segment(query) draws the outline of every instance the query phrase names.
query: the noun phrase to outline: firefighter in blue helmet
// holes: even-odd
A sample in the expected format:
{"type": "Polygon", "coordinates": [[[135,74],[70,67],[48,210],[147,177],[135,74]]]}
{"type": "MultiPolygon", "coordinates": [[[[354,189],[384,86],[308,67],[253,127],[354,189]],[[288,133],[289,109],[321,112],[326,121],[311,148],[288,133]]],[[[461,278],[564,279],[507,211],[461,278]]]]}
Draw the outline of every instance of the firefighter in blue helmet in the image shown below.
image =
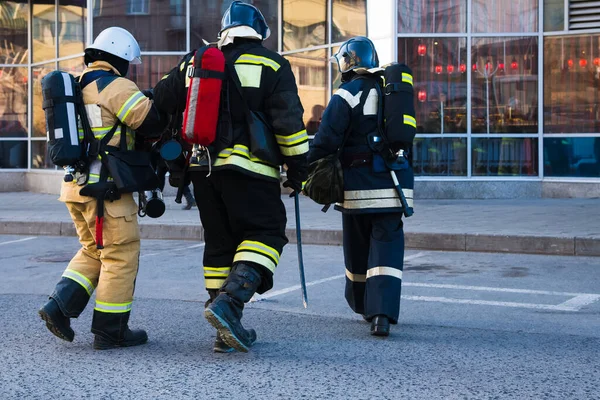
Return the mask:
{"type": "MultiPolygon", "coordinates": [[[[203,258],[205,285],[210,297],[205,312],[206,318],[217,330],[214,352],[245,351],[256,341],[256,331],[242,327],[241,320],[244,306],[256,292],[263,293],[273,287],[273,275],[284,247],[288,241],[285,234],[286,212],[281,200],[280,179],[280,166],[260,159],[251,152],[249,131],[244,111],[244,101],[250,110],[264,114],[272,129],[278,152],[288,168],[286,186],[300,193],[307,174],[308,137],[303,122],[303,111],[291,66],[285,58],[263,46],[262,42],[269,37],[270,31],[262,14],[255,6],[234,0],[224,14],[217,45],[222,51],[226,60],[239,79],[238,84],[229,71],[225,83],[228,102],[221,101],[220,118],[221,128],[229,125],[231,129],[219,129],[215,142],[209,146],[210,158],[191,158],[190,174],[204,232],[205,246],[203,258]]],[[[160,110],[170,114],[185,110],[188,81],[185,73],[192,66],[194,51],[184,57],[180,63],[154,87],[154,101],[160,110]]]]}
{"type": "Polygon", "coordinates": [[[412,213],[413,172],[406,157],[411,147],[410,143],[389,143],[385,151],[398,156],[399,160],[390,161],[381,151],[377,142],[381,140],[383,119],[381,104],[382,100],[382,72],[373,43],[367,37],[355,37],[344,43],[332,59],[337,65],[342,76],[342,84],[332,97],[323,115],[322,120],[308,155],[309,163],[335,153],[343,145],[340,157],[344,173],[344,201],[335,206],[336,210],[341,211],[343,220],[343,241],[346,270],[346,283],[345,296],[350,307],[371,323],[371,334],[378,336],[389,336],[390,325],[398,322],[403,265],[404,243],[402,212],[408,207],[412,213]],[[407,207],[403,207],[399,194],[399,189],[404,193],[407,207]],[[390,173],[392,169],[400,185],[398,189],[390,173]]]}

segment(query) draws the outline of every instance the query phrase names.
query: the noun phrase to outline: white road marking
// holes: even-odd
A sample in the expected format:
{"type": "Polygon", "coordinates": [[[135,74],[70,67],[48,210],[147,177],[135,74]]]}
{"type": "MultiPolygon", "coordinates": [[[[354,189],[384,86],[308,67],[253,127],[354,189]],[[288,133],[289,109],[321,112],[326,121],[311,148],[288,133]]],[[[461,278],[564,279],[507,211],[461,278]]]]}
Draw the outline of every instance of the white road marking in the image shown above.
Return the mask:
{"type": "MultiPolygon", "coordinates": [[[[468,291],[477,291],[511,293],[541,295],[562,296],[571,297],[571,299],[557,305],[499,301],[479,300],[429,296],[419,296],[405,295],[401,296],[404,300],[462,304],[495,306],[544,310],[577,312],[582,308],[600,300],[600,294],[578,293],[522,289],[461,285],[403,282],[403,287],[414,287],[457,290],[468,291]]],[[[301,289],[301,285],[295,285],[290,287],[271,292],[265,295],[260,295],[256,294],[250,301],[255,302],[286,294],[301,289]]],[[[344,278],[346,274],[341,274],[306,283],[307,287],[339,279],[344,278]]],[[[404,257],[406,261],[424,256],[426,253],[421,252],[410,256],[404,257]]]]}
{"type": "Polygon", "coordinates": [[[0,245],[0,246],[3,245],[15,243],[27,241],[32,240],[38,238],[36,237],[27,237],[22,239],[10,241],[5,242],[1,242],[0,245]]]}
{"type": "MultiPolygon", "coordinates": [[[[301,289],[301,285],[295,285],[290,287],[271,292],[265,295],[261,295],[255,294],[251,300],[253,302],[259,301],[285,294],[301,289]]],[[[345,274],[341,274],[339,275],[333,276],[326,278],[306,283],[307,287],[330,281],[338,279],[345,277],[345,274]]],[[[421,252],[416,254],[405,257],[403,261],[406,261],[418,258],[423,256],[427,253],[421,252]]]]}
{"type": "Polygon", "coordinates": [[[560,304],[558,306],[567,308],[571,308],[575,310],[573,311],[578,311],[585,306],[589,305],[599,300],[600,300],[600,295],[590,294],[580,294],[575,297],[560,304]]]}
{"type": "Polygon", "coordinates": [[[185,247],[175,248],[170,249],[153,253],[141,254],[140,258],[153,256],[169,252],[178,251],[182,251],[191,249],[196,248],[200,248],[204,247],[205,243],[200,243],[202,244],[197,244],[185,247]]]}

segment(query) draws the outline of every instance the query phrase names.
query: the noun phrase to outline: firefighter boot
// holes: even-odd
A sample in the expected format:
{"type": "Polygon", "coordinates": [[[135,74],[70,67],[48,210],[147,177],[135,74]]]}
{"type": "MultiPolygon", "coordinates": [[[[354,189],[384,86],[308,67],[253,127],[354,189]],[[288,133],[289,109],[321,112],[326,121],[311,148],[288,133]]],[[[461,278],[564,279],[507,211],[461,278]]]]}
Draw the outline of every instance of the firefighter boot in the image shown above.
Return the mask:
{"type": "Polygon", "coordinates": [[[389,318],[384,315],[376,315],[372,321],[371,330],[371,334],[375,336],[389,336],[390,326],[389,318]]]}
{"type": "Polygon", "coordinates": [[[97,350],[103,350],[121,347],[130,347],[145,344],[148,339],[147,333],[143,330],[132,330],[128,328],[128,323],[130,312],[120,313],[107,313],[94,310],[91,332],[95,334],[93,348],[97,350]]]}
{"type": "MultiPolygon", "coordinates": [[[[222,339],[219,331],[217,331],[216,338],[213,349],[214,352],[223,353],[229,353],[234,351],[234,349],[225,343],[222,339]]],[[[219,293],[217,289],[208,289],[209,297],[205,304],[205,308],[217,297],[219,293]]]]}
{"type": "Polygon", "coordinates": [[[261,280],[259,272],[253,266],[243,263],[237,263],[233,267],[229,275],[220,291],[219,296],[205,309],[205,316],[209,322],[218,330],[221,337],[226,344],[241,352],[247,352],[248,350],[256,340],[256,332],[252,329],[247,330],[242,326],[241,321],[243,311],[244,303],[248,302],[254,294],[259,286],[261,280]]]}
{"type": "Polygon", "coordinates": [[[182,208],[184,210],[189,210],[193,207],[196,207],[196,203],[194,198],[190,190],[188,188],[184,193],[184,195],[186,203],[182,208]]]}
{"type": "MultiPolygon", "coordinates": [[[[86,289],[77,282],[63,276],[56,286],[54,291],[50,296],[48,301],[38,312],[41,318],[46,322],[46,326],[50,332],[61,339],[72,342],[74,338],[74,332],[70,326],[70,318],[74,318],[78,317],[85,307],[90,297],[86,289]]],[[[66,273],[70,272],[68,269],[66,273]]]]}

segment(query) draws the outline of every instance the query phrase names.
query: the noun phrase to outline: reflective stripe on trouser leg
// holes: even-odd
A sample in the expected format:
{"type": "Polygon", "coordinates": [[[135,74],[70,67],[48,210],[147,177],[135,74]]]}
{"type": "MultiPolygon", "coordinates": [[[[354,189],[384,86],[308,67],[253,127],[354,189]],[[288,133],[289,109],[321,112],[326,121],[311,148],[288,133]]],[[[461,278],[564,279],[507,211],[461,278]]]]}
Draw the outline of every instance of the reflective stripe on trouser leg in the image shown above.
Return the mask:
{"type": "Polygon", "coordinates": [[[204,266],[203,268],[205,283],[205,287],[207,290],[214,289],[220,289],[231,271],[231,267],[214,267],[204,266]]]}
{"type": "Polygon", "coordinates": [[[370,220],[368,215],[362,214],[343,214],[342,218],[343,224],[343,246],[346,271],[345,297],[350,308],[355,312],[360,314],[364,314],[364,299],[366,274],[368,262],[370,239],[370,220]]]}
{"type": "Polygon", "coordinates": [[[234,258],[234,262],[250,262],[258,264],[264,267],[273,273],[274,273],[279,262],[280,254],[276,249],[262,242],[250,240],[244,240],[238,247],[234,258]]]}
{"type": "Polygon", "coordinates": [[[392,214],[373,214],[373,227],[371,233],[370,248],[368,265],[369,267],[366,273],[365,294],[365,312],[368,316],[381,315],[387,316],[392,323],[397,323],[399,314],[401,289],[404,251],[404,237],[402,225],[402,213],[392,214]]]}

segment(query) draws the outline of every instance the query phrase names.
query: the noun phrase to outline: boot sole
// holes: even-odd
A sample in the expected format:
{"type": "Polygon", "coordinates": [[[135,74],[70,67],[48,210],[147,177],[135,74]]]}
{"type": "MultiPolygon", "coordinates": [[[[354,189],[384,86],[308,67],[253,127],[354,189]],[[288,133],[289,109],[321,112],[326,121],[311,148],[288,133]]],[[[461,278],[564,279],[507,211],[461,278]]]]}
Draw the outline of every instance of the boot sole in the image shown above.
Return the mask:
{"type": "Polygon", "coordinates": [[[204,312],[205,317],[212,326],[217,329],[223,341],[232,348],[240,352],[248,353],[248,347],[237,338],[233,333],[228,323],[218,315],[211,310],[212,309],[207,308],[204,312]]]}
{"type": "Polygon", "coordinates": [[[42,320],[46,322],[46,326],[49,331],[57,337],[68,342],[72,342],[74,338],[74,332],[71,336],[70,332],[66,333],[60,330],[54,323],[52,319],[49,314],[47,314],[43,309],[38,311],[38,313],[42,320]]]}
{"type": "Polygon", "coordinates": [[[147,343],[148,339],[146,338],[145,340],[133,343],[125,344],[115,344],[105,343],[99,344],[95,342],[93,344],[93,349],[96,350],[108,350],[118,348],[132,347],[145,344],[147,343]]]}
{"type": "Polygon", "coordinates": [[[223,348],[224,347],[219,347],[215,346],[213,349],[214,352],[219,353],[230,353],[235,351],[235,349],[231,347],[223,348]]]}
{"type": "Polygon", "coordinates": [[[372,330],[371,333],[371,335],[381,337],[385,337],[389,336],[389,329],[388,331],[372,330]]]}

